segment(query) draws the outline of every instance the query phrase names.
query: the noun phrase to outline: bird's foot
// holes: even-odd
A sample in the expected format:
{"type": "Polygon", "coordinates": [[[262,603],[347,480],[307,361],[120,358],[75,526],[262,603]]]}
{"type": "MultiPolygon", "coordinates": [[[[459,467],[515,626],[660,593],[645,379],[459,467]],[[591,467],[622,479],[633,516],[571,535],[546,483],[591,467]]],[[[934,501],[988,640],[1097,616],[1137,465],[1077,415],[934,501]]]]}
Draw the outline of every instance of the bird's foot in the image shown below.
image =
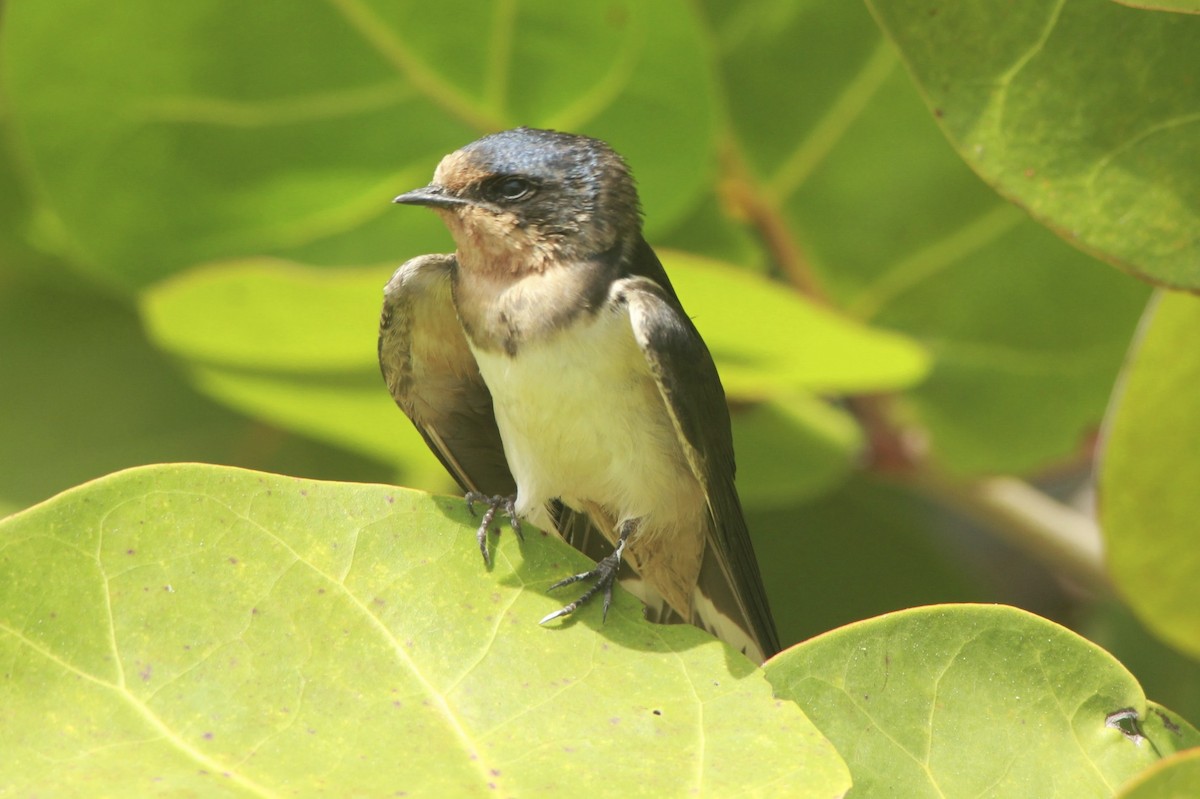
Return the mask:
{"type": "Polygon", "coordinates": [[[487,535],[498,511],[503,511],[504,515],[508,517],[511,527],[518,537],[523,540],[520,521],[515,508],[516,495],[504,496],[497,495],[491,496],[475,491],[470,491],[464,496],[470,514],[475,515],[475,503],[487,504],[487,509],[484,513],[477,531],[477,540],[486,565],[490,566],[491,562],[487,542],[487,535]]]}
{"type": "Polygon", "coordinates": [[[570,576],[550,586],[549,591],[578,582],[590,580],[593,582],[580,597],[560,609],[545,616],[539,623],[544,624],[554,619],[571,614],[602,590],[604,594],[602,619],[606,619],[612,598],[613,588],[616,582],[622,555],[629,533],[633,528],[627,525],[623,530],[616,548],[613,552],[598,562],[594,568],[588,571],[570,576]]]}

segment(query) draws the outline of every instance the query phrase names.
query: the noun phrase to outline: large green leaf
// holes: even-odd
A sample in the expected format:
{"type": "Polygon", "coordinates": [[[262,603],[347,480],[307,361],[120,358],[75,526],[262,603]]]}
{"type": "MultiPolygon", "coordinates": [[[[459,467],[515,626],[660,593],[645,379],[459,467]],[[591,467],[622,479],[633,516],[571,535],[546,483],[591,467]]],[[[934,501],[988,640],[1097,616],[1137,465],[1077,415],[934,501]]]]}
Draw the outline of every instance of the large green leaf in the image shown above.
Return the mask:
{"type": "Polygon", "coordinates": [[[263,258],[219,263],[192,269],[164,280],[141,294],[140,302],[148,334],[164,349],[191,362],[235,369],[271,371],[313,375],[378,370],[376,347],[383,286],[393,270],[389,267],[328,270],[263,258]]]}
{"type": "Polygon", "coordinates": [[[797,701],[849,762],[856,792],[865,796],[932,797],[1062,798],[1109,797],[1130,778],[1170,753],[1200,744],[1200,733],[1175,715],[1147,701],[1135,679],[1104,651],[1060,626],[1012,607],[963,605],[926,607],[897,613],[842,628],[795,647],[765,666],[777,694],[797,701]],[[1128,720],[1120,722],[1120,711],[1133,711],[1128,720]]]}
{"type": "Polygon", "coordinates": [[[1051,235],[1027,223],[997,239],[1001,248],[945,270],[937,280],[911,287],[875,320],[905,330],[927,345],[934,357],[933,374],[906,397],[933,439],[932,458],[957,474],[1026,473],[1085,450],[1100,422],[1113,384],[1149,290],[1115,272],[1096,270],[1090,258],[1061,246],[1050,247],[1051,235]],[[1053,260],[1038,262],[1051,248],[1057,252],[1053,260]]]}
{"type": "MultiPolygon", "coordinates": [[[[407,481],[430,487],[449,487],[444,471],[389,397],[379,375],[375,343],[382,288],[391,268],[323,270],[275,261],[257,260],[210,265],[176,275],[142,294],[142,311],[149,333],[163,348],[185,360],[200,388],[244,412],[403,467],[407,481]]],[[[714,351],[729,395],[736,400],[776,398],[769,407],[734,414],[738,437],[771,445],[742,459],[742,483],[751,501],[785,502],[809,495],[843,476],[862,444],[855,425],[843,414],[809,397],[811,391],[885,390],[918,382],[926,367],[922,350],[899,335],[872,330],[819,309],[782,286],[720,264],[670,251],[664,254],[678,291],[714,351]]]]}
{"type": "Polygon", "coordinates": [[[1200,138],[1196,131],[1200,84],[1182,77],[1194,73],[1200,19],[1186,15],[1145,13],[1105,0],[1081,0],[1001,6],[987,0],[974,0],[936,6],[917,0],[870,0],[870,6],[897,45],[939,122],[959,152],[986,181],[1072,243],[1150,281],[1178,287],[1200,288],[1200,183],[1193,165],[1200,161],[1200,138]]]}
{"type": "Polygon", "coordinates": [[[1175,646],[1200,658],[1200,605],[1196,601],[1196,586],[1200,584],[1200,548],[1196,547],[1200,511],[1200,460],[1197,456],[1200,428],[1197,400],[1200,395],[1200,351],[1192,344],[1200,339],[1200,299],[1186,294],[1164,294],[1147,314],[1142,335],[1133,353],[1108,421],[1099,479],[1099,506],[1110,572],[1127,601],[1146,625],[1175,646]]]}
{"type": "MultiPolygon", "coordinates": [[[[960,474],[1032,471],[1076,455],[1096,426],[1148,291],[1072,249],[996,196],[945,143],[894,54],[860,3],[760,2],[709,3],[709,14],[729,109],[729,148],[744,155],[752,195],[775,208],[803,268],[835,307],[854,318],[903,332],[924,343],[933,357],[933,373],[903,400],[901,417],[929,441],[929,456],[945,469],[960,474]]],[[[702,236],[696,231],[714,227],[707,205],[676,234],[738,252],[732,234],[702,236]]]]}
{"type": "MultiPolygon", "coordinates": [[[[324,270],[262,259],[202,266],[163,282],[143,294],[142,307],[150,335],[166,349],[196,363],[233,368],[312,374],[378,370],[375,344],[383,289],[393,268],[324,270]]],[[[727,391],[735,399],[753,399],[796,390],[879,391],[918,383],[928,367],[923,351],[902,336],[870,329],[824,311],[780,285],[698,257],[667,251],[663,255],[674,284],[717,359],[727,391]]]]}
{"type": "MultiPolygon", "coordinates": [[[[996,198],[945,144],[867,12],[855,3],[658,3],[609,6],[482,2],[432,10],[414,2],[376,8],[355,0],[277,10],[211,0],[147,12],[144,0],[112,10],[81,0],[66,0],[53,11],[31,2],[12,4],[4,31],[8,85],[16,128],[51,212],[41,215],[110,279],[137,286],[203,259],[270,253],[313,264],[397,262],[410,253],[447,249],[448,238],[432,214],[392,209],[386,201],[399,190],[425,182],[438,156],[477,134],[479,117],[576,127],[605,136],[629,156],[642,187],[651,237],[689,253],[721,253],[739,265],[761,268],[772,259],[728,191],[733,163],[744,163],[759,198],[780,211],[778,232],[791,240],[836,309],[926,340],[936,358],[930,378],[902,411],[940,464],[959,474],[1034,469],[1075,454],[1094,426],[1142,297],[1138,287],[1114,280],[996,198]],[[714,147],[714,107],[727,111],[720,154],[714,147]],[[457,47],[469,35],[486,47],[457,47]]],[[[828,392],[879,391],[882,377],[913,373],[910,363],[833,347],[792,324],[763,338],[785,349],[803,340],[808,369],[828,392]]],[[[364,406],[356,399],[336,400],[327,380],[317,386],[274,384],[274,395],[294,398],[288,416],[313,415],[311,432],[364,406]]],[[[226,370],[204,379],[257,415],[259,391],[226,370]]],[[[731,387],[760,395],[763,369],[751,384],[732,359],[723,364],[731,387]]],[[[290,337],[300,357],[313,342],[313,359],[350,330],[335,335],[290,337]]],[[[282,292],[270,311],[284,317],[305,311],[282,292]]],[[[410,438],[398,453],[378,444],[362,451],[389,458],[412,451],[410,438]]],[[[735,317],[729,331],[749,330],[754,314],[735,317]]]]}
{"type": "Polygon", "coordinates": [[[692,205],[710,173],[694,165],[713,162],[711,135],[714,99],[701,31],[683,0],[573,5],[550,2],[439,4],[361,0],[251,5],[230,0],[194,0],[185,4],[130,0],[116,6],[97,0],[63,0],[54,4],[15,2],[6,7],[3,77],[24,148],[51,209],[61,218],[81,259],[111,282],[136,288],[192,263],[250,254],[274,253],[318,263],[370,263],[393,257],[398,240],[432,250],[443,237],[432,214],[392,213],[388,201],[399,192],[427,183],[438,157],[489,130],[531,123],[592,133],[614,141],[640,175],[652,224],[666,224],[692,205]],[[675,129],[684,135],[645,135],[675,129]]]}
{"type": "Polygon", "coordinates": [[[775,701],[761,672],[742,656],[691,626],[660,627],[643,621],[636,600],[621,591],[603,625],[594,606],[554,629],[536,622],[564,600],[544,589],[586,562],[563,542],[531,532],[522,544],[511,533],[500,537],[491,571],[484,568],[463,503],[386,486],[320,483],[216,467],[171,464],[119,473],[76,489],[0,523],[0,750],[0,792],[64,796],[198,793],[207,796],[337,795],[546,796],[582,793],[593,796],[841,795],[848,787],[845,766],[794,704],[775,701]]]}

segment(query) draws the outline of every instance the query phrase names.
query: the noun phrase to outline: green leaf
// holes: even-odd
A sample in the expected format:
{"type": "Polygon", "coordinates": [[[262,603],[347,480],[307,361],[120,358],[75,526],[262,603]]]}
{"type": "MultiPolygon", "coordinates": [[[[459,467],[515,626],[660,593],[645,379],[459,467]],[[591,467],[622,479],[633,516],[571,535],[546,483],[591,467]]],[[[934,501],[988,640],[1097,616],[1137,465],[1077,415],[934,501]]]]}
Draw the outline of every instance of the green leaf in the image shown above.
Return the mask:
{"type": "Polygon", "coordinates": [[[1030,472],[1077,456],[1097,426],[1148,291],[1065,244],[996,196],[947,145],[888,43],[863,7],[856,3],[743,2],[709,4],[729,108],[730,148],[745,154],[750,192],[777,210],[806,272],[838,310],[860,321],[906,334],[927,347],[933,372],[902,400],[900,418],[929,442],[929,456],[941,468],[959,475],[1030,472]],[[794,101],[781,103],[776,75],[797,75],[794,101]]]}
{"type": "Polygon", "coordinates": [[[213,264],[191,269],[161,282],[141,294],[140,303],[148,334],[168,351],[190,361],[232,368],[308,374],[379,370],[375,349],[383,287],[395,267],[328,270],[271,259],[259,258],[213,264]]]}
{"type": "Polygon", "coordinates": [[[429,250],[446,238],[433,214],[396,211],[389,198],[427,182],[439,157],[488,131],[523,124],[564,128],[606,137],[626,155],[641,178],[652,225],[666,225],[693,205],[711,173],[695,164],[712,163],[713,92],[702,33],[684,0],[575,5],[565,14],[560,3],[474,3],[466,7],[356,0],[280,5],[207,0],[164,6],[151,0],[130,0],[117,7],[91,0],[63,0],[54,6],[22,2],[6,8],[2,73],[23,147],[50,206],[61,219],[86,263],[109,282],[137,288],[194,263],[265,252],[321,264],[371,263],[395,256],[398,241],[429,250]],[[686,131],[682,136],[644,135],[665,128],[686,131]]]}
{"type": "MultiPolygon", "coordinates": [[[[388,395],[379,374],[375,345],[382,290],[391,270],[374,268],[327,270],[259,259],[198,267],[162,282],[141,295],[141,308],[150,336],[168,351],[184,359],[200,389],[239,410],[296,431],[403,467],[406,479],[428,487],[449,488],[445,473],[388,395]]],[[[847,416],[795,393],[799,390],[881,390],[918,381],[926,366],[922,350],[900,336],[872,330],[820,310],[781,285],[722,265],[679,253],[665,253],[674,283],[713,351],[730,397],[739,400],[778,396],[774,407],[742,417],[739,427],[748,439],[773,438],[773,451],[744,458],[743,483],[752,496],[777,502],[806,495],[844,475],[861,440],[847,416]],[[763,427],[769,418],[780,425],[771,432],[763,427]],[[804,469],[803,480],[791,476],[799,466],[804,469]],[[788,472],[779,471],[780,460],[786,461],[788,472]]]]}
{"type": "Polygon", "coordinates": [[[1096,270],[1091,258],[1057,246],[1057,257],[1045,261],[1051,236],[1031,225],[1023,225],[999,237],[1000,248],[944,271],[937,280],[913,287],[878,316],[875,322],[905,330],[927,345],[934,357],[934,372],[906,398],[932,437],[932,458],[955,474],[1027,473],[1085,450],[1097,429],[1138,317],[1151,291],[1115,272],[1096,270]]]}
{"type": "Polygon", "coordinates": [[[454,483],[407,418],[396,406],[384,387],[377,371],[316,376],[249,372],[199,366],[189,370],[195,386],[209,396],[245,414],[326,443],[390,464],[397,479],[418,487],[447,491],[454,489],[454,483]]]}
{"type": "Polygon", "coordinates": [[[767,664],[766,671],[778,695],[797,701],[849,762],[857,793],[912,798],[948,796],[1065,798],[1108,797],[1126,780],[1172,752],[1200,744],[1200,733],[1172,714],[1147,701],[1133,677],[1104,651],[1060,626],[1013,607],[964,605],[927,607],[895,613],[836,630],[797,646],[767,664]],[[1136,726],[1126,721],[1124,730],[1110,714],[1129,709],[1136,713],[1136,726]],[[1150,740],[1137,742],[1136,733],[1150,740]]]}
{"type": "Polygon", "coordinates": [[[149,336],[164,349],[184,360],[198,389],[245,414],[391,464],[408,484],[448,491],[454,483],[391,398],[380,377],[376,349],[382,289],[392,271],[390,267],[326,270],[269,259],[210,264],[180,273],[142,293],[140,305],[149,336]]]}
{"type": "MultiPolygon", "coordinates": [[[[256,259],[197,267],[145,291],[141,303],[149,334],[168,351],[205,365],[315,374],[334,371],[378,371],[375,343],[382,290],[392,268],[323,270],[277,261],[256,259]]],[[[743,400],[796,389],[853,391],[888,389],[917,383],[927,369],[923,352],[901,336],[868,329],[821,309],[781,285],[693,255],[665,251],[664,256],[672,280],[718,361],[728,394],[743,400]]]]}
{"type": "Polygon", "coordinates": [[[1174,754],[1148,769],[1122,788],[1116,799],[1192,799],[1200,794],[1200,748],[1174,754]]]}
{"type": "Polygon", "coordinates": [[[1200,656],[1200,609],[1195,600],[1195,586],[1200,583],[1200,553],[1196,546],[1197,520],[1200,516],[1200,460],[1196,456],[1196,442],[1200,441],[1200,418],[1196,414],[1195,398],[1200,395],[1200,352],[1190,344],[1200,339],[1200,299],[1186,294],[1162,294],[1147,315],[1108,420],[1099,476],[1099,506],[1110,572],[1126,600],[1147,627],[1193,657],[1200,656]]]}
{"type": "Polygon", "coordinates": [[[979,0],[934,8],[917,0],[871,0],[870,6],[897,47],[952,144],[983,179],[1071,243],[1149,281],[1176,287],[1200,288],[1200,181],[1191,165],[1200,161],[1200,136],[1196,136],[1196,110],[1200,105],[1200,84],[1179,78],[1195,71],[1195,43],[1200,32],[1200,20],[1186,15],[1144,13],[1104,0],[1033,4],[1010,8],[979,0]]]}
{"type": "Polygon", "coordinates": [[[217,467],[170,465],[129,470],[81,487],[0,523],[0,701],[6,712],[0,742],[5,758],[0,790],[86,796],[189,792],[211,795],[360,795],[523,796],[583,793],[590,796],[775,794],[835,796],[849,788],[844,765],[794,704],[775,701],[762,674],[744,657],[691,626],[660,627],[643,621],[637,601],[620,591],[605,624],[591,607],[557,628],[540,627],[536,620],[563,601],[544,592],[551,581],[581,567],[582,557],[552,536],[500,537],[491,571],[482,565],[470,520],[461,502],[386,486],[321,483],[217,467]]]}

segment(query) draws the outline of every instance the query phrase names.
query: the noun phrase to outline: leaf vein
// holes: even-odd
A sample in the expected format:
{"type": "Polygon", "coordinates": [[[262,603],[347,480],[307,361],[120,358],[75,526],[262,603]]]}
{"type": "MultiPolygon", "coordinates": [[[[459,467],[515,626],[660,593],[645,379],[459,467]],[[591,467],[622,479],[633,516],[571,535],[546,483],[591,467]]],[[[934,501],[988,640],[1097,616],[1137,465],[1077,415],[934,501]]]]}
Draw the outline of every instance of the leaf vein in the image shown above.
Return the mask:
{"type": "Polygon", "coordinates": [[[893,71],[897,61],[892,45],[887,39],[881,38],[875,49],[822,117],[779,167],[769,181],[769,190],[776,202],[781,202],[797,191],[834,148],[848,129],[861,115],[873,97],[893,71]]]}
{"type": "Polygon", "coordinates": [[[132,694],[124,685],[107,682],[79,669],[30,639],[1,623],[0,630],[9,633],[35,652],[66,670],[109,690],[116,694],[152,728],[158,733],[160,738],[214,774],[223,775],[256,796],[274,797],[272,792],[252,779],[227,767],[219,761],[200,751],[181,737],[144,703],[132,694]]]}
{"type": "Polygon", "coordinates": [[[226,505],[231,513],[236,514],[281,546],[301,563],[334,586],[353,604],[391,647],[395,655],[416,680],[433,705],[446,721],[451,731],[457,739],[485,785],[497,782],[490,765],[484,761],[482,749],[467,729],[463,720],[456,714],[443,693],[437,690],[387,626],[362,600],[334,577],[306,560],[279,536],[247,514],[226,505]]]}
{"type": "Polygon", "coordinates": [[[456,118],[481,131],[487,131],[506,127],[502,120],[495,117],[416,56],[408,44],[365,3],[360,0],[325,0],[342,15],[349,25],[428,100],[456,118]]]}

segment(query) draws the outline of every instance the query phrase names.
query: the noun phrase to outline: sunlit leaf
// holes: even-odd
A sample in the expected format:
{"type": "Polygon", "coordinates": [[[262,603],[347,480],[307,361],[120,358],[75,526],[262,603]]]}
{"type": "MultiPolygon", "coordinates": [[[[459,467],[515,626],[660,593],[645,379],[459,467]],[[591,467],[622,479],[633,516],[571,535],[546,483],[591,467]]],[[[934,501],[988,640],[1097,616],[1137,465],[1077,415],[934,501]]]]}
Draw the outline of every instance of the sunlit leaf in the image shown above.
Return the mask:
{"type": "Polygon", "coordinates": [[[1147,316],[1109,418],[1100,472],[1099,505],[1110,570],[1126,600],[1148,627],[1193,657],[1200,656],[1200,609],[1194,589],[1200,582],[1200,548],[1196,547],[1200,502],[1200,463],[1196,445],[1200,440],[1200,419],[1195,402],[1200,395],[1200,351],[1189,343],[1200,340],[1200,299],[1186,294],[1163,294],[1147,316]]]}
{"type": "Polygon", "coordinates": [[[643,621],[637,601],[621,591],[605,623],[593,607],[555,629],[536,622],[562,602],[545,587],[584,562],[567,544],[530,532],[522,545],[511,533],[500,537],[493,570],[484,568],[463,503],[384,486],[320,483],[215,467],[172,465],[126,471],[87,485],[0,523],[0,698],[6,721],[0,728],[0,789],[17,794],[129,796],[189,792],[212,796],[334,793],[338,795],[545,796],[579,792],[599,796],[759,793],[836,796],[848,789],[845,767],[795,704],[775,700],[761,672],[743,657],[692,626],[659,627],[643,621]]]}
{"type": "MultiPolygon", "coordinates": [[[[283,262],[258,260],[200,267],[164,281],[142,295],[142,310],[150,334],[163,348],[185,360],[200,389],[246,413],[405,467],[406,481],[428,487],[448,488],[444,472],[390,398],[379,374],[375,343],[383,289],[391,268],[321,270],[283,262]]],[[[778,447],[743,457],[742,485],[751,498],[789,502],[844,473],[860,442],[851,420],[796,393],[802,390],[879,390],[916,382],[925,369],[922,351],[898,335],[876,332],[818,309],[779,284],[689,255],[666,253],[672,279],[714,353],[729,395],[738,400],[778,395],[776,420],[795,434],[764,430],[765,410],[739,421],[747,439],[770,437],[778,447]]]]}
{"type": "Polygon", "coordinates": [[[1024,611],[1002,606],[932,606],[904,611],[841,628],[795,647],[766,665],[767,673],[778,694],[796,700],[848,760],[856,790],[866,795],[891,795],[909,798],[967,796],[1081,799],[1110,796],[1126,780],[1170,753],[1200,744],[1200,733],[1179,717],[1147,701],[1135,679],[1106,653],[1068,630],[1024,611]]]}
{"type": "Polygon", "coordinates": [[[254,417],[392,464],[399,480],[416,487],[449,490],[454,483],[391,398],[380,375],[376,346],[382,291],[392,268],[324,270],[285,262],[261,259],[217,264],[180,273],[142,294],[141,310],[150,336],[164,349],[182,359],[198,388],[216,399],[254,417]]]}
{"type": "Polygon", "coordinates": [[[1104,0],[1027,4],[1012,8],[981,0],[936,6],[914,0],[869,0],[880,22],[896,43],[936,117],[959,152],[986,181],[1073,244],[1149,281],[1177,287],[1200,288],[1200,180],[1191,165],[1200,161],[1200,137],[1197,133],[1200,83],[1181,79],[1193,72],[1200,19],[1189,15],[1148,13],[1104,0]]]}
{"type": "Polygon", "coordinates": [[[864,8],[856,3],[747,2],[709,4],[729,105],[730,147],[743,154],[753,190],[778,212],[809,281],[819,286],[834,308],[861,321],[902,332],[920,341],[932,357],[932,373],[904,398],[902,417],[928,439],[930,455],[942,468],[960,474],[1033,471],[1077,455],[1099,423],[1112,384],[1148,291],[1070,248],[995,195],[945,142],[895,55],[864,8]],[[798,76],[788,84],[764,79],[767,74],[798,76]]]}
{"type": "Polygon", "coordinates": [[[143,293],[140,304],[149,335],[165,349],[191,361],[235,368],[308,374],[379,371],[375,348],[383,288],[393,269],[387,268],[325,270],[272,259],[254,259],[215,264],[176,275],[143,293]]]}

